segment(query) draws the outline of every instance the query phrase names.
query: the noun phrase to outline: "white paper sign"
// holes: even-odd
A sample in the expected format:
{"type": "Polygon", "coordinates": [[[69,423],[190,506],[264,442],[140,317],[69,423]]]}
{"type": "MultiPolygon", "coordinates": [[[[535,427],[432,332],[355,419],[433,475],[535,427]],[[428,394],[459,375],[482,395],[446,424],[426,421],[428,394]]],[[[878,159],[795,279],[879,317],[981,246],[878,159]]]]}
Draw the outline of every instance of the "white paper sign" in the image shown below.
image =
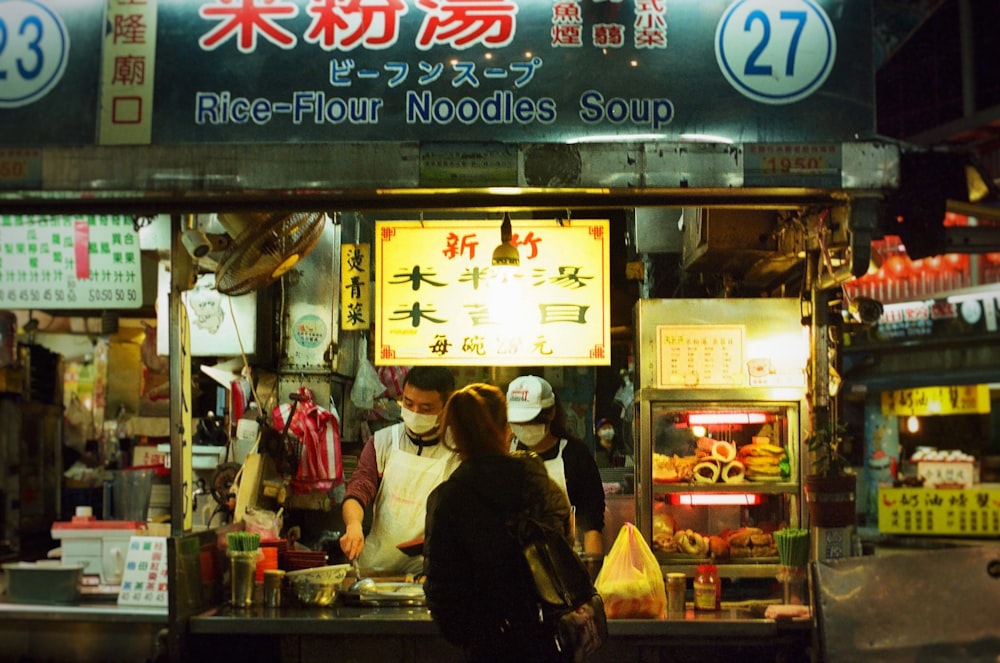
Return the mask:
{"type": "Polygon", "coordinates": [[[130,541],[118,599],[118,605],[157,607],[168,608],[168,580],[167,537],[132,536],[130,541]]]}
{"type": "Polygon", "coordinates": [[[131,217],[125,216],[0,216],[0,309],[133,309],[142,307],[142,276],[139,238],[131,217]]]}
{"type": "MultiPolygon", "coordinates": [[[[240,356],[243,352],[250,354],[256,352],[257,307],[257,293],[233,297],[218,292],[215,288],[215,275],[202,273],[197,279],[193,289],[182,293],[182,299],[186,307],[190,326],[190,346],[192,356],[240,356]]],[[[169,306],[170,276],[165,262],[160,263],[158,275],[158,289],[157,354],[164,356],[169,355],[169,327],[168,320],[169,306]]]]}

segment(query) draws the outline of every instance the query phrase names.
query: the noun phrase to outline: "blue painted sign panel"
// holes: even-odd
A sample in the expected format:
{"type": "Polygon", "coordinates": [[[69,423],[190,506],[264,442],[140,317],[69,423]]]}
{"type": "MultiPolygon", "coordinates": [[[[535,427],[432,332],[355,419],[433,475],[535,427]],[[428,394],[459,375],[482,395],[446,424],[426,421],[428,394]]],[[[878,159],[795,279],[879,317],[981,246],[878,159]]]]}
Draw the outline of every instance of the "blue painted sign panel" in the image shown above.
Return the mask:
{"type": "Polygon", "coordinates": [[[870,2],[845,0],[621,0],[617,2],[585,0],[374,0],[354,2],[217,0],[194,5],[184,0],[160,0],[155,142],[452,140],[465,141],[575,141],[629,138],[676,140],[691,134],[710,134],[741,142],[841,140],[872,133],[874,122],[870,2]]]}
{"type": "MultiPolygon", "coordinates": [[[[562,142],[621,140],[682,140],[694,135],[710,135],[737,142],[841,141],[872,135],[875,123],[871,0],[201,0],[111,0],[126,4],[156,5],[155,70],[151,140],[155,144],[391,141],[562,142]]],[[[101,24],[92,0],[0,0],[0,26],[18,25],[22,14],[34,12],[41,20],[0,52],[0,145],[90,142],[93,132],[71,133],[65,125],[93,127],[96,112],[101,24]],[[64,71],[36,64],[22,72],[28,55],[63,56],[45,12],[60,18],[71,39],[64,71]],[[16,108],[3,102],[5,96],[18,99],[16,108]]]]}
{"type": "Polygon", "coordinates": [[[100,50],[105,2],[100,0],[0,0],[0,146],[27,146],[92,144],[96,141],[100,71],[100,50]]]}

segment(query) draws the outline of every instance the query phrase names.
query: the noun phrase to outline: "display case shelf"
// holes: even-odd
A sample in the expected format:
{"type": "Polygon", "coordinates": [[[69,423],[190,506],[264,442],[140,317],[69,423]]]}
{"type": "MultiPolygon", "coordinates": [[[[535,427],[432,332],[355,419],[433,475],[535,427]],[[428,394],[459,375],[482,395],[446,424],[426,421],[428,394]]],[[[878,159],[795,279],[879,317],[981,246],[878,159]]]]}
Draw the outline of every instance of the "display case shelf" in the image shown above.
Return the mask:
{"type": "Polygon", "coordinates": [[[683,483],[657,483],[653,481],[653,494],[705,493],[738,493],[761,494],[797,494],[799,490],[799,484],[790,482],[756,482],[699,484],[683,483]]]}
{"type": "MultiPolygon", "coordinates": [[[[734,561],[722,559],[724,560],[711,560],[717,567],[717,572],[720,577],[727,578],[775,578],[778,568],[778,561],[773,561],[749,563],[740,560],[734,561]]],[[[698,564],[708,563],[710,560],[701,560],[681,561],[670,559],[670,557],[661,553],[654,553],[664,572],[678,572],[683,573],[689,577],[694,577],[697,573],[698,564]]]]}

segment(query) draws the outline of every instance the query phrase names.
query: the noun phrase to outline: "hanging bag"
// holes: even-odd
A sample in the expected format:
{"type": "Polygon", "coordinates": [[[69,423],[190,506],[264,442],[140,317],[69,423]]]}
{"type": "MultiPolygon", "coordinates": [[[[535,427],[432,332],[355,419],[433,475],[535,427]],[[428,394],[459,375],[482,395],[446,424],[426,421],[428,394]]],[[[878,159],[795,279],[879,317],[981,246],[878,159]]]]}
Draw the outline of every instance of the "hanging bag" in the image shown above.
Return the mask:
{"type": "Polygon", "coordinates": [[[594,584],[606,604],[608,619],[659,619],[665,617],[666,605],[666,595],[661,568],[653,553],[637,528],[631,523],[626,522],[620,530],[594,584]]]}
{"type": "Polygon", "coordinates": [[[297,440],[293,454],[294,472],[291,483],[294,495],[317,491],[326,492],[344,482],[339,416],[335,409],[327,410],[314,403],[312,390],[301,386],[298,391],[298,405],[293,409],[293,404],[284,404],[272,410],[272,425],[276,431],[283,431],[290,412],[289,433],[297,440]]]}
{"type": "Polygon", "coordinates": [[[529,516],[507,526],[521,547],[535,584],[542,621],[550,625],[559,650],[575,663],[580,663],[600,648],[607,639],[607,620],[602,599],[580,559],[560,534],[545,527],[529,516]]]}

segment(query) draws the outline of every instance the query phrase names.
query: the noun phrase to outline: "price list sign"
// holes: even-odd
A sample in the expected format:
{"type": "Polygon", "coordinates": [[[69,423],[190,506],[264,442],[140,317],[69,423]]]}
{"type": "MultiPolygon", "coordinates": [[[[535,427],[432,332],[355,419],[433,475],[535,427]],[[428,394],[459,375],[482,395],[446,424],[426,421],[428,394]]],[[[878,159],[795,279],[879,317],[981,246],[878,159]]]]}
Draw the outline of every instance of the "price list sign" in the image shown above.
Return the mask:
{"type": "Polygon", "coordinates": [[[166,537],[132,536],[130,541],[118,599],[118,605],[157,607],[167,608],[168,600],[168,580],[167,541],[166,537]]]}
{"type": "Polygon", "coordinates": [[[1000,535],[1000,487],[996,484],[982,484],[967,488],[901,488],[879,487],[878,525],[880,533],[917,534],[944,534],[975,537],[1000,535]]]}
{"type": "Polygon", "coordinates": [[[33,308],[56,309],[122,309],[139,308],[142,304],[142,286],[139,238],[131,217],[115,215],[81,216],[0,216],[0,310],[33,308]]]}
{"type": "Polygon", "coordinates": [[[658,387],[667,389],[674,388],[738,388],[746,386],[747,380],[743,361],[745,329],[740,325],[670,325],[658,327],[658,387]]]}

